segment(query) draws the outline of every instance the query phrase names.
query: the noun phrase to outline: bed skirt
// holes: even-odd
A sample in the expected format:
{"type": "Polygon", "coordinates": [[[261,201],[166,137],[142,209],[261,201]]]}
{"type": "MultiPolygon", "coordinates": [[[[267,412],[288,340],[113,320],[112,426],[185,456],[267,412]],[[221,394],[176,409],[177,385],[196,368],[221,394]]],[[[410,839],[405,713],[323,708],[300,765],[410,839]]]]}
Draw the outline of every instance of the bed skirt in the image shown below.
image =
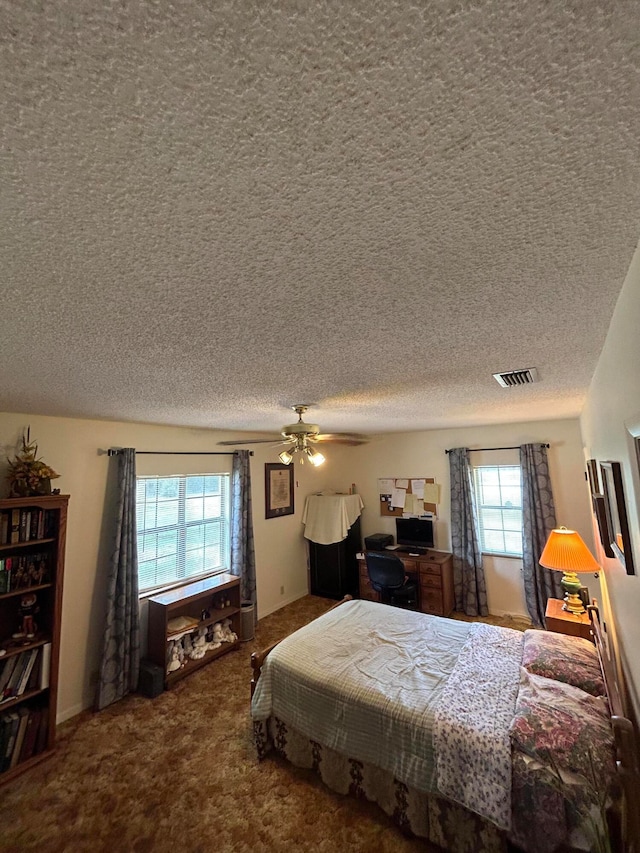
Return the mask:
{"type": "Polygon", "coordinates": [[[277,717],[272,717],[267,721],[254,721],[254,740],[258,756],[262,760],[272,749],[296,767],[314,770],[328,788],[340,794],[353,796],[375,802],[398,826],[404,833],[426,839],[436,845],[453,853],[505,853],[509,848],[504,834],[496,827],[462,807],[434,795],[420,792],[393,778],[388,772],[369,764],[345,756],[308,738],[277,717]]]}

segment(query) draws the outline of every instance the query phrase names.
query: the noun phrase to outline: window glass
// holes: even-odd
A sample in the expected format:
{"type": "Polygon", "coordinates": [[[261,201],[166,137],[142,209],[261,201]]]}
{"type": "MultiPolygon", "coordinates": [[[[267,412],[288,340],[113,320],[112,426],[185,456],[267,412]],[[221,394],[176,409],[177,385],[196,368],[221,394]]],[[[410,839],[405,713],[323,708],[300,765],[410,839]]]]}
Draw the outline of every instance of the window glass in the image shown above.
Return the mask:
{"type": "Polygon", "coordinates": [[[230,543],[229,516],[229,474],[184,476],[138,477],[136,498],[139,590],[144,592],[228,570],[230,543]]]}
{"type": "Polygon", "coordinates": [[[480,533],[480,547],[483,552],[516,556],[522,556],[522,499],[521,470],[519,465],[499,465],[495,466],[479,466],[474,469],[474,481],[480,533]]]}

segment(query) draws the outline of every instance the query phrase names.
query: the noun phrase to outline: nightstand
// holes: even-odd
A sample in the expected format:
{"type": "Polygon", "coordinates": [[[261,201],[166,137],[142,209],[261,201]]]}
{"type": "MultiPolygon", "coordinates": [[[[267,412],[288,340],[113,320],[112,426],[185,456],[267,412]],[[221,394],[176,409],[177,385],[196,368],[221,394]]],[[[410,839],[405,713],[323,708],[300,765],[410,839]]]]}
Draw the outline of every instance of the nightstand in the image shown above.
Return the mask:
{"type": "Polygon", "coordinates": [[[549,598],[547,604],[545,616],[546,628],[551,631],[567,635],[579,637],[592,641],[591,630],[591,625],[588,613],[577,615],[569,612],[563,609],[563,601],[551,598],[549,598]]]}

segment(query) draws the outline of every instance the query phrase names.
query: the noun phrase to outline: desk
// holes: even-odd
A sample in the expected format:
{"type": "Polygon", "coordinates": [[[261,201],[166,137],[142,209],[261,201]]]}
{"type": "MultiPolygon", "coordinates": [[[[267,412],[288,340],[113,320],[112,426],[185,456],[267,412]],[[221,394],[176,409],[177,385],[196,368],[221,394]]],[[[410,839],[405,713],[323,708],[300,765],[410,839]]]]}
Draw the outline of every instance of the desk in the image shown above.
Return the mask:
{"type": "Polygon", "coordinates": [[[545,615],[545,622],[547,630],[567,635],[579,637],[592,641],[590,618],[587,613],[578,615],[569,612],[563,609],[563,601],[551,598],[548,600],[545,615]]]}
{"type": "MultiPolygon", "coordinates": [[[[419,556],[412,556],[407,552],[396,550],[391,552],[402,560],[407,574],[414,575],[419,582],[418,587],[419,608],[421,612],[441,616],[448,616],[454,609],[452,554],[431,549],[419,556]]],[[[380,596],[371,586],[368,575],[365,558],[358,560],[359,572],[359,588],[360,598],[376,601],[380,601],[380,596]]]]}

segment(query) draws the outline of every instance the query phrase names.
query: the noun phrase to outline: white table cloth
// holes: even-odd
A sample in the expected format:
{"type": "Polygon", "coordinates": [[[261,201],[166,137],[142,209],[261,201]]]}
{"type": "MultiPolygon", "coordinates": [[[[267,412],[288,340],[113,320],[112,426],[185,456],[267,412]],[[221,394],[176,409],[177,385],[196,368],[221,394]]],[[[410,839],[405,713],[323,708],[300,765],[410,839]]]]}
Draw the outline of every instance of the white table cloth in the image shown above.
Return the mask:
{"type": "Polygon", "coordinates": [[[303,514],[302,521],[305,526],[304,537],[318,544],[330,544],[339,542],[345,539],[350,528],[361,514],[364,505],[360,495],[311,495],[307,497],[303,514]]]}

